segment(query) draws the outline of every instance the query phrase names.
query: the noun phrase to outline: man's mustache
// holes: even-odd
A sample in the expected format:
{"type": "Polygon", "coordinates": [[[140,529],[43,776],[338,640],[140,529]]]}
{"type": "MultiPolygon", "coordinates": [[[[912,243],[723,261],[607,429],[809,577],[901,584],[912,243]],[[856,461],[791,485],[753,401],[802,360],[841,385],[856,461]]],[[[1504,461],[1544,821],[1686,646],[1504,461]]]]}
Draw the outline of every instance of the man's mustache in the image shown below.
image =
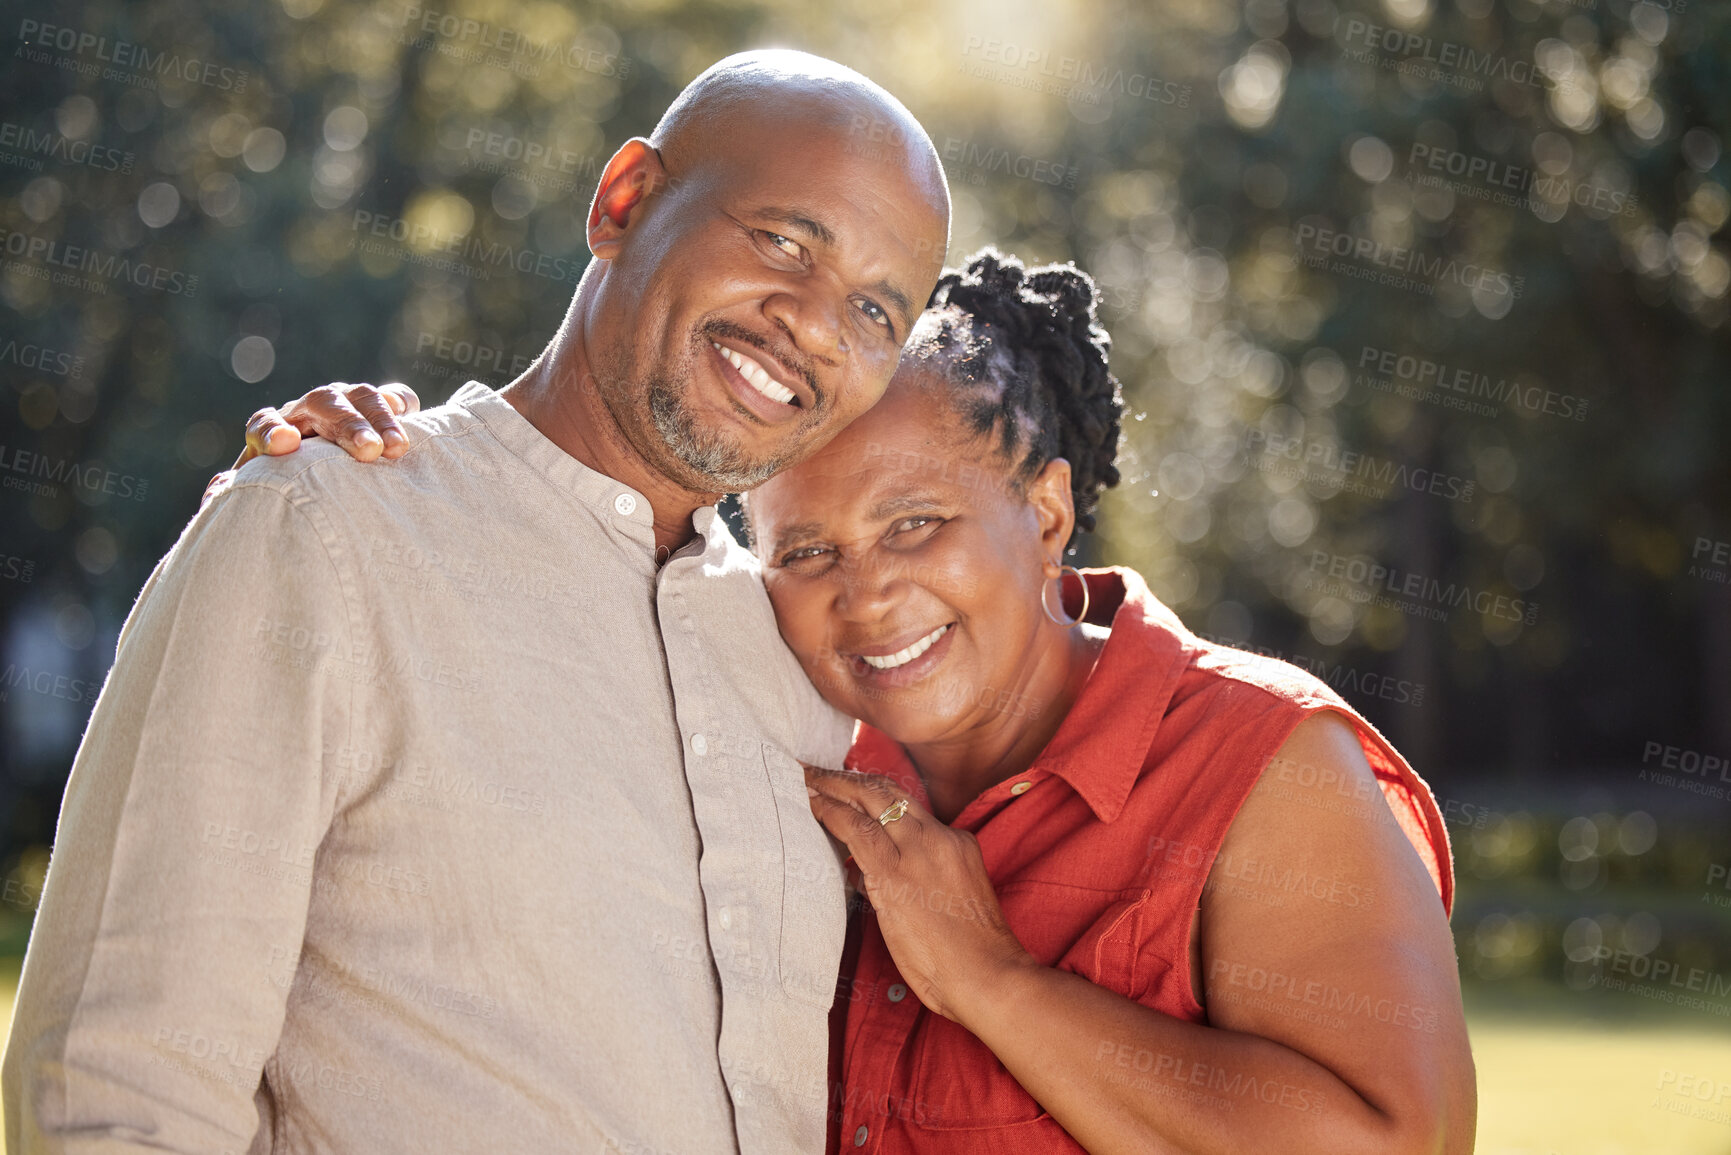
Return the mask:
{"type": "Polygon", "coordinates": [[[715,320],[705,324],[700,332],[707,338],[726,337],[750,346],[772,358],[787,372],[800,378],[809,388],[814,398],[813,413],[820,412],[826,405],[827,395],[820,385],[811,360],[789,345],[775,343],[737,323],[724,320],[715,320]]]}

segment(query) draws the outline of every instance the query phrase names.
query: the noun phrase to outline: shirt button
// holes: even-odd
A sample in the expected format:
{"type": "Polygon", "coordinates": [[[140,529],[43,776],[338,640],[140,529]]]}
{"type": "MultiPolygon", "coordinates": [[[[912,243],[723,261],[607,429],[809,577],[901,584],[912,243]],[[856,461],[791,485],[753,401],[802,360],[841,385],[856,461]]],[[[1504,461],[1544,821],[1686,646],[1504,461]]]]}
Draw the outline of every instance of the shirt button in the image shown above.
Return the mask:
{"type": "Polygon", "coordinates": [[[898,1003],[903,1000],[908,992],[908,988],[903,984],[897,983],[891,985],[888,989],[887,996],[890,1001],[898,1003]]]}
{"type": "Polygon", "coordinates": [[[628,493],[621,493],[615,499],[614,506],[619,515],[628,517],[634,513],[636,506],[636,500],[634,496],[628,493]]]}
{"type": "Polygon", "coordinates": [[[854,1147],[862,1147],[866,1143],[869,1132],[867,1126],[863,1124],[859,1126],[854,1134],[854,1147]]]}
{"type": "Polygon", "coordinates": [[[691,747],[695,754],[701,756],[707,753],[707,741],[705,735],[701,733],[692,734],[690,741],[691,747]]]}
{"type": "Polygon", "coordinates": [[[1022,781],[1013,785],[1009,790],[1012,795],[1018,796],[1024,793],[1033,786],[1032,781],[1022,781]]]}
{"type": "Polygon", "coordinates": [[[727,930],[731,928],[732,920],[730,909],[725,907],[720,910],[718,917],[719,924],[723,930],[727,930]]]}

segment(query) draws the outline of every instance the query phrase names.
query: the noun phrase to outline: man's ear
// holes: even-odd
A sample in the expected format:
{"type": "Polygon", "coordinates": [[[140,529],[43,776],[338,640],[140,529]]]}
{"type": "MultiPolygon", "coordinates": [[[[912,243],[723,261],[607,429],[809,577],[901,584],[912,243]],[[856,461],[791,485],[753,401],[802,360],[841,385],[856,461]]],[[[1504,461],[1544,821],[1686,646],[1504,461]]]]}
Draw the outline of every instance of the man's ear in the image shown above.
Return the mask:
{"type": "MultiPolygon", "coordinates": [[[[1075,517],[1070,463],[1064,458],[1053,458],[1047,462],[1039,474],[1027,487],[1027,499],[1034,510],[1040,527],[1042,554],[1048,559],[1060,559],[1074,529],[1075,517]]],[[[1056,576],[1056,564],[1050,566],[1052,572],[1047,576],[1056,576]]]]}
{"type": "Polygon", "coordinates": [[[586,233],[589,248],[596,257],[606,261],[617,254],[622,238],[650,196],[664,190],[669,179],[656,149],[644,138],[634,137],[623,144],[610,160],[599,181],[588,215],[586,233]]]}

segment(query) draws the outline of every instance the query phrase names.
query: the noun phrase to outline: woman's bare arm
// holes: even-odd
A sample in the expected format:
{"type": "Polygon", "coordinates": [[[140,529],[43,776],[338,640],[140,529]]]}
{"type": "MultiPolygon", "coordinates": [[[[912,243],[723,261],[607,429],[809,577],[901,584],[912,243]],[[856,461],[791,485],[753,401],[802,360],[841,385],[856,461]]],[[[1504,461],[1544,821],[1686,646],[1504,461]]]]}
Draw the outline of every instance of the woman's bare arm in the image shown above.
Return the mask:
{"type": "Polygon", "coordinates": [[[1285,1153],[1454,1155],[1473,1149],[1476,1094],[1451,940],[1437,889],[1389,811],[1350,725],[1324,714],[1302,723],[1270,764],[1227,835],[1201,910],[1202,958],[1208,1025],[1168,1017],[1078,976],[1035,963],[1005,926],[973,838],[910,808],[915,826],[886,833],[872,817],[899,794],[886,780],[812,771],[813,811],[855,854],[897,967],[923,1003],[979,1036],[1037,1101],[1091,1152],[1285,1153]],[[958,896],[960,916],[895,897],[933,888],[958,896]]]}
{"type": "Polygon", "coordinates": [[[1204,1027],[1167,1017],[1071,974],[1028,965],[954,995],[955,1018],[984,1041],[1030,1093],[1091,1152],[1290,1153],[1456,1155],[1474,1147],[1476,1092],[1452,942],[1436,887],[1393,818],[1349,724],[1326,713],[1303,722],[1270,764],[1228,833],[1201,911],[1203,977],[1210,1023],[1204,1027]]]}

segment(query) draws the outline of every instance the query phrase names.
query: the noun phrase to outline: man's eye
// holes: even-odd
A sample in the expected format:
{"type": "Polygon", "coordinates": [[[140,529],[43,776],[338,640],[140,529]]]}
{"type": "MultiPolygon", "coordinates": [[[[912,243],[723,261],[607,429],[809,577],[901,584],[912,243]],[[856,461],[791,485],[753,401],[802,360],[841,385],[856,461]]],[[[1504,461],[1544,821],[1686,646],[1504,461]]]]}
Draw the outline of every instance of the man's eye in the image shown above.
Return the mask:
{"type": "Polygon", "coordinates": [[[900,520],[893,526],[893,532],[898,533],[908,532],[939,523],[942,519],[928,515],[918,515],[900,520]]]}
{"type": "Polygon", "coordinates": [[[861,311],[874,323],[882,326],[886,329],[890,328],[890,319],[888,313],[876,303],[868,299],[861,298],[856,302],[861,311]]]}
{"type": "Polygon", "coordinates": [[[804,256],[803,247],[798,243],[784,236],[766,231],[761,234],[769,244],[788,256],[801,261],[804,256]]]}

